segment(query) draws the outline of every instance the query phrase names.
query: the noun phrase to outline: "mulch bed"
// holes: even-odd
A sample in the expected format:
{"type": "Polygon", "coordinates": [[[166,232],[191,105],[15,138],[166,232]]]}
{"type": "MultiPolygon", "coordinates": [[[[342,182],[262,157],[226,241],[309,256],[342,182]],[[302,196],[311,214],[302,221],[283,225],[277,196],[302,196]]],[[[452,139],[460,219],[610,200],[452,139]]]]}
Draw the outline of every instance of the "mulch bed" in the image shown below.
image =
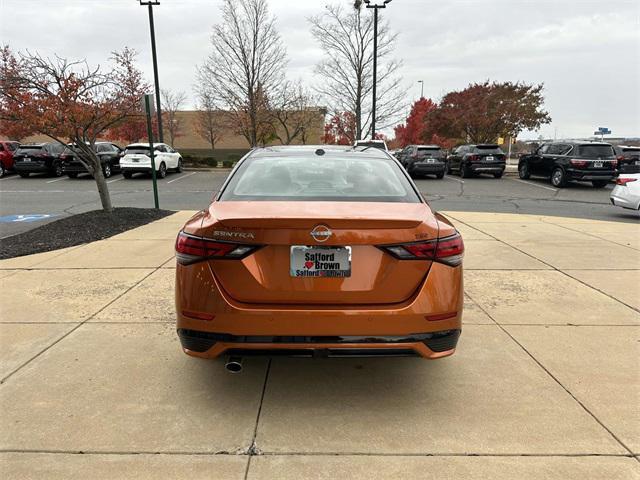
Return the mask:
{"type": "Polygon", "coordinates": [[[0,240],[0,259],[5,259],[60,249],[103,239],[149,223],[167,216],[176,212],[166,210],[131,208],[115,208],[111,214],[98,210],[79,214],[57,220],[46,224],[29,231],[0,240]]]}

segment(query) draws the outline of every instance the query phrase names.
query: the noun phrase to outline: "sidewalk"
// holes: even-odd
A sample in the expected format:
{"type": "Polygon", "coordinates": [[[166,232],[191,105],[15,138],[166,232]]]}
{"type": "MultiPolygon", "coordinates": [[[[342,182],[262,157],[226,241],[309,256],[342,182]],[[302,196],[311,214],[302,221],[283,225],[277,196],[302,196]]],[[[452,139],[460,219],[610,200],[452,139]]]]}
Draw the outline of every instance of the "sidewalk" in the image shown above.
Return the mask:
{"type": "Polygon", "coordinates": [[[0,476],[4,478],[179,479],[424,478],[431,475],[449,479],[640,479],[640,376],[640,225],[567,218],[488,213],[446,212],[462,233],[466,244],[464,329],[456,355],[435,362],[412,358],[311,360],[247,358],[242,375],[226,374],[220,361],[204,361],[183,355],[175,333],[173,295],[174,268],[173,243],[178,229],[193,212],[180,212],[156,222],[96,243],[0,262],[0,285],[4,294],[0,308],[0,476]]]}

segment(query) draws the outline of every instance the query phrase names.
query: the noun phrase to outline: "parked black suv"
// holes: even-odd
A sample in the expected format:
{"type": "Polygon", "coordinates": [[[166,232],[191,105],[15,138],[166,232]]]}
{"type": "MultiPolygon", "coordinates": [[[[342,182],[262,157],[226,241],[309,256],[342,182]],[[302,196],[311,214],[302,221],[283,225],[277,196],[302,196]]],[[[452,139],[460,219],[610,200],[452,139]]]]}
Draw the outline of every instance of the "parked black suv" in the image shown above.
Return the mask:
{"type": "Polygon", "coordinates": [[[616,170],[617,162],[612,145],[607,143],[585,142],[553,142],[543,144],[531,154],[524,155],[520,158],[518,168],[520,179],[527,179],[531,176],[541,176],[549,178],[553,186],[558,188],[563,187],[570,181],[590,181],[595,188],[602,188],[611,180],[616,177],[616,170]]]}
{"type": "Polygon", "coordinates": [[[67,149],[62,145],[56,142],[44,143],[25,145],[20,146],[14,155],[14,167],[16,171],[21,177],[26,178],[32,173],[46,173],[52,176],[58,177],[63,175],[63,165],[60,157],[67,149]]]}
{"type": "Polygon", "coordinates": [[[618,164],[618,171],[621,173],[640,173],[640,146],[624,146],[613,146],[614,150],[617,156],[618,164]]]}
{"type": "MultiPolygon", "coordinates": [[[[95,142],[95,150],[101,162],[103,173],[105,178],[109,178],[114,173],[120,171],[120,160],[122,149],[115,144],[108,142],[95,142]]],[[[74,146],[70,145],[71,151],[69,155],[63,157],[64,161],[64,170],[68,177],[75,178],[82,173],[88,173],[86,168],[73,152],[74,146]]]]}
{"type": "Polygon", "coordinates": [[[446,168],[446,162],[445,155],[441,147],[434,145],[408,145],[397,154],[396,157],[411,176],[428,175],[434,175],[440,179],[444,177],[446,168]]]}
{"type": "Polygon", "coordinates": [[[485,173],[491,174],[496,178],[502,178],[506,165],[506,156],[499,146],[495,144],[473,144],[458,146],[447,158],[447,173],[451,174],[454,170],[458,172],[462,178],[470,177],[476,174],[485,173]]]}

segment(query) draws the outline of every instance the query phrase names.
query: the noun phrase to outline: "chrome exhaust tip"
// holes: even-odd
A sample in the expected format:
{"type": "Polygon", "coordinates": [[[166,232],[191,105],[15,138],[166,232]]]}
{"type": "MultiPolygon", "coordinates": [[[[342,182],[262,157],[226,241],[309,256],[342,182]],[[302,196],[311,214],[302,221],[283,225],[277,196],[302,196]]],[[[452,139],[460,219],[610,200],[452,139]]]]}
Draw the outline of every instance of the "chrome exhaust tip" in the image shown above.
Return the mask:
{"type": "Polygon", "coordinates": [[[236,374],[237,373],[241,373],[243,369],[242,358],[240,357],[230,356],[232,357],[228,357],[225,363],[225,368],[228,372],[236,374]]]}

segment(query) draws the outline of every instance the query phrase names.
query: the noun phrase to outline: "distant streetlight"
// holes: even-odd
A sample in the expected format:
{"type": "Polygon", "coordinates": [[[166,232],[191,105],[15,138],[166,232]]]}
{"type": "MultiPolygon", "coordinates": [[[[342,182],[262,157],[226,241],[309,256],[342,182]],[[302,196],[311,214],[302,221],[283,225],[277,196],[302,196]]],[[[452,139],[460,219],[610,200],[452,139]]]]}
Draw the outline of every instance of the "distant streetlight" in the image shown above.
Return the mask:
{"type": "Polygon", "coordinates": [[[390,0],[383,0],[383,4],[371,3],[371,0],[363,0],[367,8],[372,8],[374,11],[374,30],[373,75],[373,86],[372,91],[373,91],[372,114],[372,139],[375,139],[376,131],[376,103],[377,59],[377,42],[378,20],[378,10],[382,8],[386,8],[386,5],[392,1],[390,0]]]}
{"type": "Polygon", "coordinates": [[[421,95],[420,97],[421,99],[424,98],[423,88],[424,86],[424,82],[423,80],[419,80],[418,83],[421,84],[421,95]]]}
{"type": "Polygon", "coordinates": [[[161,106],[160,91],[158,75],[157,57],[156,52],[155,35],[153,13],[153,6],[155,5],[159,6],[160,4],[159,0],[139,0],[141,6],[148,6],[149,21],[150,27],[151,43],[153,64],[154,76],[157,117],[159,142],[164,144],[163,136],[162,119],[161,106]]]}

